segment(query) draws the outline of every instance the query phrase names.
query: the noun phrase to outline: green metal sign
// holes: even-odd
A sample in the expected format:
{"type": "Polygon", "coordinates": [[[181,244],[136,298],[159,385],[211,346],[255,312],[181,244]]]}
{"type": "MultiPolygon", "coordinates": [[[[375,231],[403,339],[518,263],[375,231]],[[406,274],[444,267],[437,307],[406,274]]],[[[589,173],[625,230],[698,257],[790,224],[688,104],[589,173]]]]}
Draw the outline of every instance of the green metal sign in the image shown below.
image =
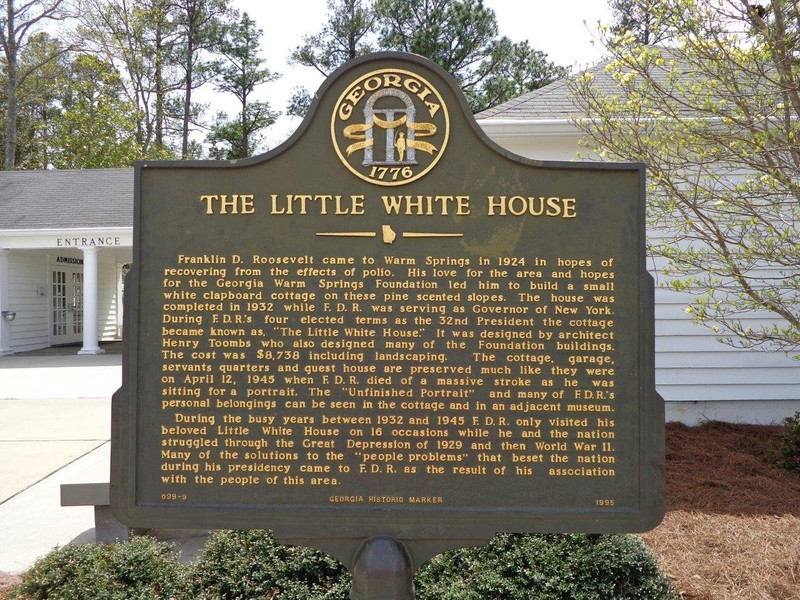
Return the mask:
{"type": "Polygon", "coordinates": [[[341,68],[323,85],[304,124],[289,141],[266,155],[238,162],[142,162],[136,166],[134,266],[126,281],[124,382],[113,403],[112,497],[115,515],[134,527],[272,528],[279,538],[315,545],[342,557],[373,535],[410,541],[414,558],[484,539],[499,531],[600,532],[645,530],[658,523],[664,512],[663,403],[654,390],[652,281],[645,269],[643,165],[536,162],[512,155],[488,140],[475,124],[453,79],[419,57],[392,53],[367,56],[341,68]]]}

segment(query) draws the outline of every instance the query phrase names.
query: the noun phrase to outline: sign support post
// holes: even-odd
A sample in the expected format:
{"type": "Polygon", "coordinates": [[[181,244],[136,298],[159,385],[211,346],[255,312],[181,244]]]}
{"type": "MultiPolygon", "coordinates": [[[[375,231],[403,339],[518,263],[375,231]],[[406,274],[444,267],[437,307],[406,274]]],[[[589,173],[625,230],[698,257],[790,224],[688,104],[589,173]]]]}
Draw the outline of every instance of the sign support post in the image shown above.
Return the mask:
{"type": "Polygon", "coordinates": [[[412,566],[410,557],[403,543],[390,536],[376,536],[366,540],[356,555],[351,571],[353,579],[350,595],[350,600],[414,600],[413,582],[413,574],[415,570],[412,566]]]}

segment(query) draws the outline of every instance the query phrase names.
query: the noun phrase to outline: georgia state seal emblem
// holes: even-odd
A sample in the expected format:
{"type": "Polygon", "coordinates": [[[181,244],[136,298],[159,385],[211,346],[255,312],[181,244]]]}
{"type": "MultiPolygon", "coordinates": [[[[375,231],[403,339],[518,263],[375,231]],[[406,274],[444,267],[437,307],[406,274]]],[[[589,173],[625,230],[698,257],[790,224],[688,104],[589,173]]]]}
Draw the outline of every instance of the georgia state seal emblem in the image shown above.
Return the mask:
{"type": "Polygon", "coordinates": [[[359,178],[381,186],[393,186],[402,185],[419,179],[434,167],[444,153],[449,137],[449,114],[443,98],[432,84],[417,74],[401,69],[385,68],[365,74],[351,83],[338,98],[331,119],[331,136],[337,154],[344,165],[359,178]]]}

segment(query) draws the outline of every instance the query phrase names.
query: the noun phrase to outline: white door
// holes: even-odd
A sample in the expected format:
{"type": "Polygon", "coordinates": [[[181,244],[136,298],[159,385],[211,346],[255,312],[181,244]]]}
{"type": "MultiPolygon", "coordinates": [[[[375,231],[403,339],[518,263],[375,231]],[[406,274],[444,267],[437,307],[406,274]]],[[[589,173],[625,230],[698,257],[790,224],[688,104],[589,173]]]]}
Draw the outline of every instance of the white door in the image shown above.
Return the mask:
{"type": "Polygon", "coordinates": [[[51,345],[82,342],[83,329],[83,269],[60,267],[51,271],[51,345]]]}

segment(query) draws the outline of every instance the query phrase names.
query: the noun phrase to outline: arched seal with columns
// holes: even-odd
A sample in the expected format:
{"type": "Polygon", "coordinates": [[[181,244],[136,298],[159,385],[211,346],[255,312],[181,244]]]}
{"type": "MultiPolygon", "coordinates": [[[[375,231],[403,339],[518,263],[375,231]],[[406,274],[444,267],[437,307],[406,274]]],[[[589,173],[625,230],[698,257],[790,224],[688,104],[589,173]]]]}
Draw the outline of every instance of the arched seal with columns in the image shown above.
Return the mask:
{"type": "Polygon", "coordinates": [[[362,164],[366,166],[378,164],[390,165],[407,164],[417,164],[415,158],[415,149],[412,143],[414,139],[414,130],[416,109],[410,96],[401,90],[390,88],[384,88],[372,94],[367,100],[364,110],[364,124],[370,126],[365,131],[366,139],[370,142],[364,149],[364,158],[362,164]],[[385,160],[376,162],[373,155],[373,132],[375,124],[385,132],[385,160]],[[399,98],[404,103],[404,108],[387,107],[382,109],[374,107],[377,101],[388,96],[399,98]],[[407,131],[402,139],[396,136],[397,129],[405,126],[407,131]],[[405,138],[405,142],[398,147],[398,141],[405,138]],[[401,146],[403,151],[398,151],[401,146]]]}
{"type": "Polygon", "coordinates": [[[399,69],[384,69],[366,74],[352,82],[340,96],[332,115],[331,132],[336,152],[345,166],[360,178],[381,185],[400,185],[422,177],[437,163],[445,148],[449,137],[449,114],[441,96],[429,82],[415,73],[399,69]]]}

